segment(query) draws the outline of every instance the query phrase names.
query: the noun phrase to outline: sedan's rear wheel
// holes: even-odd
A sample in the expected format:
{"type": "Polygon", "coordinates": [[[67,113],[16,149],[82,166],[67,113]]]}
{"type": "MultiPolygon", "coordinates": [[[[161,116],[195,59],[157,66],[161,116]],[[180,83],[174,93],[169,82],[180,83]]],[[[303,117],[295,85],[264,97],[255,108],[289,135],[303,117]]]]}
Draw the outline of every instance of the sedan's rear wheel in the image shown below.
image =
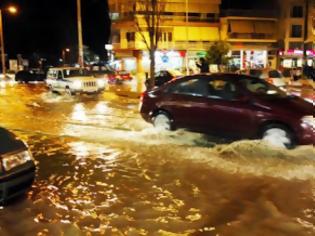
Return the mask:
{"type": "Polygon", "coordinates": [[[158,128],[156,129],[165,130],[171,130],[171,120],[167,114],[163,113],[160,113],[158,114],[154,117],[153,122],[154,127],[158,128]]]}
{"type": "Polygon", "coordinates": [[[265,141],[273,146],[279,147],[282,148],[293,148],[294,146],[294,139],[292,133],[285,127],[281,125],[271,125],[269,126],[268,126],[264,129],[262,137],[262,140],[265,141]]]}

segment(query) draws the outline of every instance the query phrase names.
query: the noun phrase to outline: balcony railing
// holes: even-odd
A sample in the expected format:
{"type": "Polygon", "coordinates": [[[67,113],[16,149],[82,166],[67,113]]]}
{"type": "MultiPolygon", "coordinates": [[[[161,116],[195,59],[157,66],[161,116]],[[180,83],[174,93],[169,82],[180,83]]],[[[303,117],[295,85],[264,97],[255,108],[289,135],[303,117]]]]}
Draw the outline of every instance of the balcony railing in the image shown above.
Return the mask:
{"type": "MultiPolygon", "coordinates": [[[[158,46],[159,50],[206,50],[210,47],[212,43],[207,41],[206,42],[198,41],[191,41],[187,42],[183,41],[178,41],[176,42],[160,42],[158,46]]],[[[140,42],[134,42],[132,41],[127,43],[123,48],[121,48],[122,44],[118,43],[113,43],[114,49],[133,49],[146,50],[145,44],[144,44],[140,42]]]]}
{"type": "MultiPolygon", "coordinates": [[[[135,20],[136,14],[135,16],[135,13],[114,13],[110,14],[111,21],[130,21],[135,20]]],[[[198,22],[211,23],[215,23],[219,22],[219,18],[215,16],[209,17],[193,16],[189,16],[188,18],[188,22],[198,22]]],[[[186,20],[186,16],[170,15],[162,15],[161,18],[162,21],[182,22],[185,22],[186,20]]],[[[136,15],[140,17],[144,14],[139,13],[136,15]]]]}
{"type": "Polygon", "coordinates": [[[271,34],[255,33],[229,33],[228,35],[230,39],[249,39],[260,40],[258,39],[265,40],[271,40],[276,39],[276,35],[275,34],[271,34]]]}

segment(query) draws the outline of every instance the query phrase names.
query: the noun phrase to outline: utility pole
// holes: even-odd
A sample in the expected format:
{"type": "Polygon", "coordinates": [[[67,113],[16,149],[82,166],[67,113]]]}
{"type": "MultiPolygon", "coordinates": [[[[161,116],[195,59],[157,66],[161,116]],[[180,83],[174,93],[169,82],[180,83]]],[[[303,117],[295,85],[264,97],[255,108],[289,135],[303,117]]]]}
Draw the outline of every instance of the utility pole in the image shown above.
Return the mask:
{"type": "Polygon", "coordinates": [[[84,65],[84,58],[83,43],[82,26],[81,8],[81,0],[77,0],[77,16],[78,40],[78,63],[82,68],[84,65]]]}
{"type": "Polygon", "coordinates": [[[188,27],[189,21],[189,5],[188,0],[185,0],[185,18],[186,28],[185,26],[186,30],[186,48],[185,63],[186,71],[186,75],[189,75],[189,60],[188,56],[189,57],[188,53],[189,47],[189,31],[188,27]]]}
{"type": "Polygon", "coordinates": [[[2,15],[2,11],[0,8],[0,35],[1,51],[1,56],[2,70],[3,78],[6,78],[6,71],[5,54],[4,37],[3,32],[3,22],[2,15]]]}

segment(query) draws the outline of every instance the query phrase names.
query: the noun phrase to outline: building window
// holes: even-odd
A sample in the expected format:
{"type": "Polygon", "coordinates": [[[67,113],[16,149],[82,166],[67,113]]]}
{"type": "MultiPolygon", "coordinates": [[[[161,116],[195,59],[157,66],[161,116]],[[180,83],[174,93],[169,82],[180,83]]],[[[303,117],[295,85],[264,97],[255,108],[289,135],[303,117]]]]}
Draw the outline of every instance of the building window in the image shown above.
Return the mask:
{"type": "Polygon", "coordinates": [[[135,32],[128,32],[127,31],[126,36],[127,41],[135,41],[135,32]]]}
{"type": "Polygon", "coordinates": [[[291,12],[291,17],[294,18],[302,18],[303,16],[303,7],[301,6],[293,6],[291,12]]]}
{"type": "Polygon", "coordinates": [[[290,42],[289,45],[289,49],[294,50],[302,50],[303,48],[303,43],[297,42],[290,42]]]}
{"type": "Polygon", "coordinates": [[[302,25],[292,25],[291,30],[291,38],[301,38],[302,36],[302,25]]]}

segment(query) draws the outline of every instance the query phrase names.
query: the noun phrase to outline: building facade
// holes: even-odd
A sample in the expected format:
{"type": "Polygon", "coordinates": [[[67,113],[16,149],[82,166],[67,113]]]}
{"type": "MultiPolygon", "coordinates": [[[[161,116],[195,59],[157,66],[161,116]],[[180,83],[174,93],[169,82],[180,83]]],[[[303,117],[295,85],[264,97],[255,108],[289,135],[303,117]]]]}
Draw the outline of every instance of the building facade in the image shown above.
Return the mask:
{"type": "MultiPolygon", "coordinates": [[[[183,70],[187,65],[191,69],[196,69],[196,60],[206,55],[206,51],[214,41],[224,40],[231,44],[231,69],[255,68],[302,67],[304,63],[315,67],[315,0],[275,0],[272,5],[265,4],[267,8],[246,10],[242,9],[228,9],[220,12],[221,0],[161,0],[159,3],[163,4],[161,18],[161,38],[156,56],[156,70],[169,69],[183,70]]],[[[140,6],[147,0],[109,0],[110,14],[112,21],[112,38],[113,50],[121,68],[133,72],[139,76],[149,72],[149,55],[145,44],[136,26],[136,22],[145,27],[143,19],[145,14],[140,6]]]]}
{"type": "Polygon", "coordinates": [[[280,22],[279,33],[280,31],[279,46],[280,50],[279,54],[280,62],[280,66],[287,67],[301,67],[306,64],[310,66],[315,66],[315,57],[314,44],[315,38],[314,34],[315,4],[315,0],[279,0],[280,10],[281,8],[280,22]]]}
{"type": "Polygon", "coordinates": [[[232,48],[230,53],[231,61],[230,61],[232,68],[236,69],[255,68],[276,67],[277,61],[276,57],[277,51],[278,34],[277,30],[278,26],[278,19],[275,11],[259,10],[237,10],[227,10],[222,12],[221,23],[221,38],[230,43],[232,48]]]}
{"type": "MultiPolygon", "coordinates": [[[[162,33],[158,49],[156,53],[156,71],[168,68],[180,70],[186,67],[187,62],[192,69],[195,67],[195,60],[199,57],[205,56],[205,52],[210,46],[211,42],[219,40],[220,36],[219,31],[219,15],[221,0],[200,0],[196,1],[190,0],[161,0],[159,4],[162,4],[161,19],[160,25],[162,33]]],[[[145,13],[140,8],[146,0],[109,0],[110,14],[112,22],[112,41],[115,57],[119,59],[121,67],[138,75],[143,74],[149,71],[149,55],[145,44],[141,35],[138,31],[137,22],[145,29],[145,21],[142,20],[145,13]]]]}
{"type": "Polygon", "coordinates": [[[315,0],[309,0],[307,7],[308,8],[307,25],[307,32],[305,44],[306,54],[307,65],[315,67],[315,0]]]}

